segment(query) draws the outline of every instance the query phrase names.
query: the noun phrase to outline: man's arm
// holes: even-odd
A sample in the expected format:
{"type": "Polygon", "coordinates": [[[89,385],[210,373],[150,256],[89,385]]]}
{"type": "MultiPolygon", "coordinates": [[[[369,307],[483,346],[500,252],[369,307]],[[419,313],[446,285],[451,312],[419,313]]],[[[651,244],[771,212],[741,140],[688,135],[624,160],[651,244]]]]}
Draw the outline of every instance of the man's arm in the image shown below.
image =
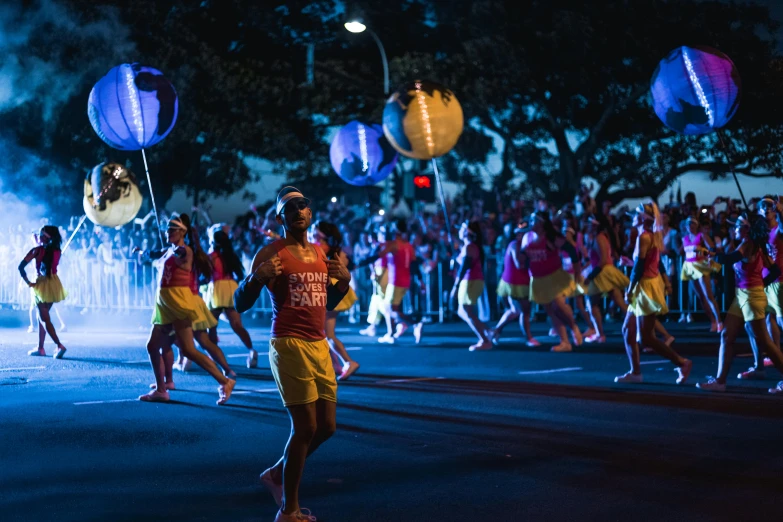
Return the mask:
{"type": "Polygon", "coordinates": [[[277,248],[273,245],[267,245],[258,251],[254,258],[251,271],[239,284],[237,289],[234,294],[234,302],[235,308],[239,313],[243,313],[253,307],[264,287],[273,283],[276,276],[282,273],[282,267],[277,252],[277,248]]]}

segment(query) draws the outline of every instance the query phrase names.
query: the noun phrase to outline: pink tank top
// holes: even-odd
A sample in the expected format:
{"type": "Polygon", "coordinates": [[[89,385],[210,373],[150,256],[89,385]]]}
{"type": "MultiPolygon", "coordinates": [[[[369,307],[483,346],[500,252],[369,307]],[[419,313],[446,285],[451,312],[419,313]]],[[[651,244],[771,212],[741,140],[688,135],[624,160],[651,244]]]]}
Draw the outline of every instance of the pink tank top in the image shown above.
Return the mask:
{"type": "Polygon", "coordinates": [[[531,241],[526,247],[525,252],[529,259],[529,269],[531,277],[544,277],[552,274],[562,268],[562,264],[559,249],[550,249],[547,244],[545,238],[538,238],[534,241],[531,241]]]}
{"type": "Polygon", "coordinates": [[[484,280],[483,270],[479,248],[479,247],[471,242],[463,247],[458,259],[460,264],[464,263],[466,257],[470,257],[471,263],[464,277],[465,280],[484,280]]]}
{"type": "Polygon", "coordinates": [[[213,281],[226,280],[233,280],[232,274],[228,274],[224,273],[224,269],[222,260],[218,252],[214,251],[209,254],[211,262],[213,267],[212,278],[213,281]]]}
{"type": "Polygon", "coordinates": [[[751,261],[747,262],[743,260],[737,262],[733,265],[736,276],[736,284],[738,288],[745,289],[763,287],[763,283],[762,270],[764,266],[763,259],[761,253],[757,253],[751,261]]]}
{"type": "Polygon", "coordinates": [[[701,233],[697,233],[692,240],[689,234],[686,234],[683,238],[683,245],[686,256],[686,261],[693,262],[699,262],[704,260],[704,256],[700,252],[702,244],[702,237],[701,233]]]}
{"type": "Polygon", "coordinates": [[[415,254],[413,247],[408,242],[401,239],[397,239],[397,251],[388,254],[388,263],[389,283],[395,287],[406,288],[410,288],[410,266],[415,254]]]}
{"type": "Polygon", "coordinates": [[[288,251],[283,240],[279,240],[271,244],[276,247],[282,266],[282,274],[276,277],[272,288],[267,287],[272,300],[273,310],[271,338],[291,337],[312,341],[325,339],[324,327],[326,309],[327,289],[329,282],[325,254],[318,246],[312,245],[317,255],[317,260],[312,263],[306,263],[299,260],[288,251]]]}
{"type": "Polygon", "coordinates": [[[511,285],[530,285],[530,274],[526,267],[516,268],[513,259],[512,252],[518,248],[517,240],[513,240],[508,246],[504,255],[504,264],[502,276],[502,280],[511,285]]]}
{"type": "MultiPolygon", "coordinates": [[[[769,244],[771,245],[774,252],[773,262],[781,269],[781,274],[775,282],[783,282],[783,234],[779,233],[777,225],[770,231],[769,240],[769,244]]],[[[768,271],[765,267],[763,271],[763,276],[766,277],[768,271]]]]}
{"type": "MultiPolygon", "coordinates": [[[[37,276],[42,276],[41,271],[41,265],[42,265],[45,253],[45,247],[36,247],[35,260],[36,270],[37,276]]],[[[61,255],[61,251],[56,249],[53,253],[52,264],[49,270],[49,275],[56,275],[61,255]]]]}
{"type": "Polygon", "coordinates": [[[601,247],[597,237],[603,236],[608,242],[608,237],[605,232],[601,232],[592,243],[589,254],[590,260],[590,264],[592,268],[597,268],[601,266],[601,254],[600,249],[601,247]]]}
{"type": "Polygon", "coordinates": [[[185,270],[178,266],[176,262],[175,248],[170,248],[163,257],[164,261],[160,284],[161,288],[180,287],[184,287],[193,288],[192,284],[193,280],[191,276],[195,276],[194,272],[185,270]]]}

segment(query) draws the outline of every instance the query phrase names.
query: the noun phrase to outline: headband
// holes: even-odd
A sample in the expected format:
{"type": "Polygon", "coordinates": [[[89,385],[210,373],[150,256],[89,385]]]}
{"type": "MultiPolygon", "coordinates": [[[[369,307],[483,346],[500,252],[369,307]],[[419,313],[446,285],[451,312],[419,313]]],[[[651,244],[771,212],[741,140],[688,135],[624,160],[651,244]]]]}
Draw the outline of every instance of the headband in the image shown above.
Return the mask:
{"type": "Polygon", "coordinates": [[[44,231],[39,235],[50,239],[51,239],[51,236],[47,233],[44,231]]]}
{"type": "Polygon", "coordinates": [[[277,215],[281,214],[286,204],[291,200],[299,198],[306,199],[301,192],[296,191],[292,191],[287,193],[281,197],[277,203],[276,207],[276,211],[277,215]]]}
{"type": "Polygon", "coordinates": [[[641,204],[636,207],[635,212],[640,215],[641,215],[646,218],[652,220],[654,219],[654,217],[647,213],[645,209],[644,204],[641,204]]]}
{"type": "Polygon", "coordinates": [[[692,222],[697,224],[698,226],[699,222],[696,218],[695,218],[692,216],[691,215],[688,219],[688,222],[692,222]]]}
{"type": "Polygon", "coordinates": [[[735,222],[735,224],[739,224],[741,226],[749,226],[749,222],[748,221],[745,217],[741,216],[739,216],[735,222]]]}
{"type": "Polygon", "coordinates": [[[766,202],[771,204],[774,205],[777,203],[771,198],[765,197],[759,201],[759,205],[766,202]]]}
{"type": "Polygon", "coordinates": [[[178,217],[174,217],[169,221],[168,228],[173,228],[181,230],[187,232],[187,228],[178,217]]]}

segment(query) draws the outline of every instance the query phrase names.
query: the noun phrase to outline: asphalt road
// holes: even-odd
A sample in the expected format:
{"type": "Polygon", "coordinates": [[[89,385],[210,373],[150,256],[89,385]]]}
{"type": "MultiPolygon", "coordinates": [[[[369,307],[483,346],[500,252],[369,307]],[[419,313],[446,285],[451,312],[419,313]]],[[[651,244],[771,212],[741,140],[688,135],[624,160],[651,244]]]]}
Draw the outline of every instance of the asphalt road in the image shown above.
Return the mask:
{"type": "MultiPolygon", "coordinates": [[[[768,381],[747,383],[731,379],[727,394],[711,394],[695,389],[694,383],[717,370],[717,335],[702,334],[703,327],[672,325],[679,349],[695,361],[689,385],[676,387],[673,367],[656,356],[643,356],[645,384],[615,385],[612,378],[628,370],[617,332],[604,346],[586,346],[566,355],[526,348],[510,337],[490,352],[468,353],[471,336],[462,324],[430,325],[419,347],[409,338],[391,347],[354,334],[357,328],[346,323],[339,331],[362,369],[339,388],[338,433],[309,460],[301,489],[302,502],[323,522],[395,521],[724,521],[781,521],[783,482],[783,398],[765,394],[780,376],[771,370],[768,381]]],[[[238,338],[221,322],[221,345],[241,377],[228,405],[216,407],[216,383],[202,372],[175,375],[176,389],[169,404],[147,404],[135,400],[153,380],[145,355],[146,316],[93,318],[89,328],[76,317],[62,337],[69,350],[64,361],[25,356],[37,339],[25,331],[20,314],[3,312],[0,323],[0,521],[273,521],[277,509],[272,498],[257,482],[258,474],[279,457],[290,427],[263,355],[258,369],[247,371],[238,338]]],[[[266,352],[267,329],[261,324],[250,331],[260,351],[266,352]]],[[[735,359],[733,374],[749,366],[749,358],[735,359]]],[[[542,335],[546,326],[538,323],[534,330],[542,335]]]]}

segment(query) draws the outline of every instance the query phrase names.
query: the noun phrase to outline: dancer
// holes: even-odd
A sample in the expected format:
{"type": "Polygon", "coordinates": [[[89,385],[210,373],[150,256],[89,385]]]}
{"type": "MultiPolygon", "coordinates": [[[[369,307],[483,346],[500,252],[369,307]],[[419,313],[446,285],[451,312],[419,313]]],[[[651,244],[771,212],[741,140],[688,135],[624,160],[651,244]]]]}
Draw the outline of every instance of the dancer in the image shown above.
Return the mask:
{"type": "Polygon", "coordinates": [[[458,295],[458,316],[465,321],[478,338],[478,342],[469,347],[469,351],[490,350],[493,344],[488,335],[488,329],[478,316],[477,304],[484,290],[484,284],[483,265],[484,261],[483,240],[480,224],[476,221],[462,222],[459,232],[459,237],[463,242],[463,247],[457,258],[458,270],[453,287],[450,293],[450,301],[458,295]]]}
{"type": "Polygon", "coordinates": [[[66,351],[65,346],[60,342],[51,319],[50,312],[54,304],[63,301],[67,295],[57,274],[61,253],[61,244],[62,240],[58,227],[49,225],[41,228],[38,237],[38,246],[31,249],[17,267],[23,280],[35,292],[35,302],[38,312],[38,347],[27,354],[33,356],[46,356],[44,345],[47,332],[56,346],[53,356],[56,359],[62,359],[66,351]],[[27,276],[25,268],[34,258],[37,276],[35,283],[30,282],[27,276]]]}
{"type": "MultiPolygon", "coordinates": [[[[140,396],[139,400],[151,402],[165,402],[169,400],[169,394],[166,389],[164,376],[165,368],[161,352],[170,341],[168,338],[173,327],[180,349],[188,359],[192,359],[220,383],[218,405],[226,404],[235,385],[235,380],[227,378],[217,368],[212,360],[195,348],[194,341],[193,324],[203,321],[205,314],[200,310],[200,306],[191,289],[194,263],[201,263],[194,255],[193,249],[184,243],[187,236],[191,245],[196,245],[188,214],[183,214],[170,220],[167,231],[167,241],[171,246],[162,258],[163,267],[152,320],[152,327],[147,345],[151,365],[155,375],[156,387],[147,394],[140,396]]],[[[208,266],[201,266],[201,270],[208,270],[208,266]]]]}
{"type": "MultiPolygon", "coordinates": [[[[32,287],[27,287],[25,281],[20,281],[20,285],[25,283],[30,295],[30,303],[28,311],[29,319],[28,333],[33,333],[37,330],[36,326],[37,322],[37,314],[36,293],[32,287]]],[[[52,307],[50,311],[53,311],[59,322],[59,331],[64,332],[68,330],[57,308],[52,307]]],[[[32,238],[32,243],[35,247],[39,245],[39,233],[33,232],[31,236],[32,238]]]]}
{"type": "Polygon", "coordinates": [[[510,240],[505,249],[502,275],[497,290],[498,297],[507,299],[508,307],[494,328],[490,329],[488,335],[493,344],[498,344],[498,338],[505,325],[518,318],[521,331],[526,338],[526,344],[530,347],[540,346],[540,342],[533,337],[530,326],[531,307],[530,298],[530,275],[528,269],[528,261],[521,248],[522,240],[527,228],[527,221],[521,221],[512,231],[511,224],[507,224],[504,230],[505,237],[510,240]]]}
{"type": "Polygon", "coordinates": [[[403,312],[402,301],[410,286],[411,278],[410,266],[415,254],[413,247],[404,237],[408,227],[403,219],[399,219],[394,221],[384,235],[392,239],[385,242],[379,251],[365,259],[359,266],[367,266],[382,257],[388,256],[388,263],[389,281],[384,293],[384,300],[382,311],[386,321],[387,333],[378,339],[379,343],[394,344],[395,340],[402,336],[409,326],[413,326],[413,333],[415,341],[418,345],[421,339],[423,325],[422,321],[416,322],[403,312]],[[397,323],[395,331],[392,327],[393,321],[397,323]]]}
{"type": "MultiPolygon", "coordinates": [[[[244,327],[240,315],[234,308],[233,295],[238,285],[236,281],[244,279],[244,270],[242,264],[233,247],[226,232],[222,228],[221,224],[211,226],[208,231],[210,242],[210,251],[209,256],[213,267],[212,276],[205,299],[215,319],[219,319],[221,313],[225,315],[232,329],[237,335],[248,350],[246,365],[249,369],[257,367],[258,359],[258,353],[253,347],[252,341],[248,332],[244,327]]],[[[217,326],[209,328],[209,338],[214,345],[218,343],[217,326]]]]}
{"type": "MultiPolygon", "coordinates": [[[[584,339],[595,334],[590,318],[585,305],[585,296],[587,291],[582,283],[576,283],[575,269],[569,253],[561,249],[560,256],[563,269],[574,279],[574,290],[567,296],[567,299],[572,299],[577,310],[588,328],[586,332],[582,334],[584,339]]],[[[567,217],[563,222],[561,232],[568,243],[574,248],[577,253],[577,259],[581,267],[584,256],[584,248],[582,241],[581,234],[578,235],[573,225],[575,225],[573,218],[567,217]]],[[[557,337],[556,332],[554,336],[557,337]]]]}
{"type": "MultiPolygon", "coordinates": [[[[770,234],[766,219],[760,216],[743,214],[736,220],[734,232],[740,245],[733,252],[715,255],[715,261],[721,264],[732,264],[736,275],[736,296],[727,313],[722,334],[717,377],[709,377],[706,382],[698,383],[697,387],[704,390],[722,392],[726,390],[726,382],[733,357],[733,344],[744,323],[750,324],[755,343],[768,354],[777,369],[783,374],[783,355],[779,346],[774,344],[766,328],[765,319],[768,301],[764,288],[777,280],[781,273],[780,269],[768,255],[768,242],[770,234]],[[763,276],[764,267],[768,270],[767,277],[763,276]]],[[[769,389],[769,393],[775,394],[783,392],[783,380],[774,388],[769,389]]]]}
{"type": "MultiPolygon", "coordinates": [[[[387,268],[388,264],[387,257],[385,256],[377,259],[372,263],[371,272],[371,276],[373,291],[368,308],[367,319],[369,326],[359,331],[360,335],[374,337],[377,335],[377,327],[385,317],[383,314],[384,308],[384,304],[385,290],[388,285],[388,272],[387,268]]],[[[377,234],[378,244],[373,251],[378,251],[379,246],[385,242],[385,227],[380,227],[377,234]]]]}
{"type": "Polygon", "coordinates": [[[668,313],[665,296],[670,290],[671,286],[660,259],[662,248],[662,227],[658,206],[653,202],[640,204],[632,214],[633,218],[632,224],[638,231],[633,257],[634,263],[626,298],[629,305],[623,326],[624,341],[631,368],[629,372],[614,379],[615,383],[642,383],[643,379],[641,372],[639,346],[637,335],[638,330],[643,346],[651,348],[661,356],[668,359],[677,366],[678,376],[675,383],[682,384],[686,382],[692,367],[692,361],[682,357],[667,344],[655,337],[655,327],[658,316],[668,313]]]}
{"type": "Polygon", "coordinates": [[[712,290],[711,273],[720,271],[720,265],[716,263],[711,263],[705,255],[709,252],[715,250],[715,246],[711,238],[707,235],[699,232],[700,225],[697,219],[693,217],[688,217],[682,226],[683,232],[682,243],[686,258],[682,266],[680,277],[684,283],[691,282],[694,289],[705,312],[711,323],[710,332],[722,332],[722,325],[720,321],[720,312],[712,290]]]}
{"type": "Polygon", "coordinates": [[[589,253],[590,271],[586,278],[588,300],[591,319],[595,334],[585,339],[588,343],[598,342],[603,344],[606,340],[601,313],[600,301],[602,297],[608,296],[621,311],[624,317],[627,313],[627,306],[623,298],[622,290],[628,287],[629,279],[614,266],[614,257],[619,251],[619,246],[606,218],[600,214],[595,214],[587,217],[587,248],[589,253]]]}
{"type": "Polygon", "coordinates": [[[262,473],[261,481],[269,490],[280,507],[274,522],[293,522],[316,519],[310,515],[302,513],[299,502],[298,492],[306,458],[336,431],[336,396],[337,386],[331,362],[329,345],[325,338],[324,327],[326,311],[334,309],[349,291],[350,273],[338,260],[328,260],[321,249],[309,243],[307,233],[312,216],[309,200],[295,187],[284,187],[278,195],[275,208],[277,222],[284,227],[285,237],[262,248],[255,256],[251,273],[240,284],[234,298],[237,311],[241,313],[252,308],[262,289],[266,286],[273,301],[273,311],[269,355],[271,369],[292,424],[291,433],[282,458],[273,466],[262,473]],[[331,285],[330,278],[338,280],[336,285],[331,285]]]}
{"type": "MultiPolygon", "coordinates": [[[[349,287],[348,292],[343,300],[332,310],[326,312],[325,321],[325,333],[332,355],[339,360],[339,375],[336,380],[346,380],[359,369],[360,365],[350,357],[342,342],[336,335],[336,320],[339,313],[350,309],[356,301],[357,297],[353,289],[349,287]]],[[[350,261],[341,247],[343,238],[341,233],[336,225],[323,221],[319,221],[310,228],[310,241],[320,247],[328,259],[340,261],[347,269],[351,271],[350,261]]],[[[332,280],[331,284],[337,284],[337,280],[332,280]]]]}
{"type": "Polygon", "coordinates": [[[570,330],[574,343],[579,347],[584,339],[574,319],[573,311],[564,299],[573,292],[577,282],[581,283],[581,272],[576,250],[562,235],[558,234],[546,213],[536,211],[531,216],[531,230],[524,235],[522,242],[522,251],[528,259],[531,278],[530,292],[531,300],[544,306],[560,339],[560,343],[551,349],[555,352],[572,352],[572,345],[569,341],[567,331],[570,330]],[[559,252],[563,248],[570,256],[575,269],[576,279],[562,269],[562,263],[559,252]]]}
{"type": "MultiPolygon", "coordinates": [[[[769,230],[768,248],[775,264],[783,273],[783,217],[780,212],[783,208],[779,199],[766,194],[758,203],[758,213],[767,223],[769,230]]],[[[783,277],[779,276],[777,280],[765,287],[765,292],[768,300],[767,315],[767,327],[773,342],[776,346],[780,345],[780,333],[783,326],[783,288],[781,284],[783,277]]],[[[744,372],[738,373],[738,379],[762,379],[766,377],[765,366],[772,366],[772,362],[761,353],[753,335],[751,325],[746,322],[744,327],[748,333],[754,357],[754,365],[744,372]]]]}

